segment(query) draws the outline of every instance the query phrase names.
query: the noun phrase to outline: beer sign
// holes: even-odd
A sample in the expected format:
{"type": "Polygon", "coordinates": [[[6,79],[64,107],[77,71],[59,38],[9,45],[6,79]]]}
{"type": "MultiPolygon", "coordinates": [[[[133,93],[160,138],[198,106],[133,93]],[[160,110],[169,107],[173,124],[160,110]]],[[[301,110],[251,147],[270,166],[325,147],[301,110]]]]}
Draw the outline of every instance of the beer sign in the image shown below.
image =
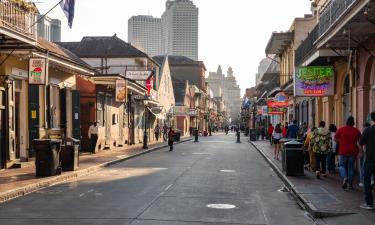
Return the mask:
{"type": "Polygon", "coordinates": [[[33,84],[44,85],[46,81],[46,59],[44,58],[30,58],[29,61],[29,77],[28,75],[29,84],[33,84]]]}
{"type": "Polygon", "coordinates": [[[116,102],[122,102],[120,103],[126,102],[127,96],[127,92],[126,81],[124,80],[116,80],[116,102]]]}

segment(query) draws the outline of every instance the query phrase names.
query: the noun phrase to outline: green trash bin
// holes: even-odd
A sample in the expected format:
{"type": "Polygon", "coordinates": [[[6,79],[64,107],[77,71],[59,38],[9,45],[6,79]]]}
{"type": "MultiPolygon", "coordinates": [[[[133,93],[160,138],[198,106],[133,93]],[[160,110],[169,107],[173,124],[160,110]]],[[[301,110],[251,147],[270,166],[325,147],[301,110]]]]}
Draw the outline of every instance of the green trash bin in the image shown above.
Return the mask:
{"type": "Polygon", "coordinates": [[[32,146],[36,154],[35,159],[36,175],[37,177],[48,176],[52,176],[56,175],[61,174],[61,169],[60,164],[59,155],[61,148],[61,140],[57,139],[34,139],[32,142],[32,146]]]}

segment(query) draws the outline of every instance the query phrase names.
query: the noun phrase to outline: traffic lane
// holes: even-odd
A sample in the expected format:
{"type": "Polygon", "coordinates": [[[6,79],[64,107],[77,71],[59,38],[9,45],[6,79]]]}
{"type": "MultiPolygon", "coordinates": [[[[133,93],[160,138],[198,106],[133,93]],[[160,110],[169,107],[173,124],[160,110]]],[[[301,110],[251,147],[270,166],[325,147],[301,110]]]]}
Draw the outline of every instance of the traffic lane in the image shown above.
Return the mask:
{"type": "Polygon", "coordinates": [[[191,167],[191,162],[199,158],[192,154],[184,158],[179,154],[171,154],[165,149],[158,152],[151,153],[146,157],[136,158],[112,166],[87,177],[81,178],[75,181],[51,187],[3,204],[0,210],[0,223],[5,224],[9,222],[13,223],[22,218],[33,219],[43,218],[44,219],[70,219],[74,218],[78,219],[82,218],[89,219],[134,218],[158,195],[164,191],[166,187],[172,183],[183,171],[191,167]]]}
{"type": "Polygon", "coordinates": [[[281,182],[257,152],[246,143],[235,144],[231,141],[229,136],[218,137],[218,141],[200,141],[200,147],[195,153],[201,154],[201,159],[189,170],[175,182],[173,186],[140,216],[136,224],[149,224],[149,220],[158,221],[184,221],[193,224],[207,223],[242,224],[289,224],[313,224],[299,208],[289,194],[278,191],[282,186],[281,182]],[[226,204],[236,206],[232,209],[217,209],[207,208],[208,204],[226,204]]]}

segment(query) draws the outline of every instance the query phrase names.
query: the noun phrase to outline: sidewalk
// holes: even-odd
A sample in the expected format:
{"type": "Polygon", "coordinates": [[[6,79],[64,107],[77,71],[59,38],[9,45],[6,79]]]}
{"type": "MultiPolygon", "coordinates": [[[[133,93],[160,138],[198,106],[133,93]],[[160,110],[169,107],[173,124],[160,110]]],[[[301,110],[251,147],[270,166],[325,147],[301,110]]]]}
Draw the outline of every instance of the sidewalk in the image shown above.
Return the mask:
{"type": "MultiPolygon", "coordinates": [[[[292,176],[284,177],[298,197],[305,201],[305,204],[310,204],[315,211],[316,215],[320,214],[324,216],[334,215],[355,214],[359,215],[372,224],[375,224],[375,211],[361,210],[359,207],[364,201],[364,194],[356,181],[354,186],[355,190],[350,191],[346,191],[341,188],[341,180],[338,174],[330,175],[327,177],[323,177],[319,180],[315,178],[315,173],[305,170],[305,176],[301,177],[296,177],[292,176]]],[[[273,147],[271,147],[269,141],[257,141],[255,142],[251,142],[263,156],[267,158],[269,162],[274,164],[280,174],[282,170],[281,162],[274,159],[273,147]]],[[[363,225],[367,223],[362,223],[363,225]]]]}
{"type": "MultiPolygon", "coordinates": [[[[90,174],[100,169],[125,160],[150,152],[163,148],[168,146],[166,142],[158,143],[149,144],[149,150],[143,150],[141,144],[123,147],[111,150],[104,150],[96,154],[84,153],[80,153],[79,160],[79,169],[71,172],[63,172],[61,175],[48,177],[35,177],[35,165],[32,163],[27,167],[16,169],[0,170],[0,203],[25,195],[40,189],[54,185],[71,179],[90,174]]],[[[180,142],[175,144],[191,140],[191,137],[182,137],[180,142]]]]}

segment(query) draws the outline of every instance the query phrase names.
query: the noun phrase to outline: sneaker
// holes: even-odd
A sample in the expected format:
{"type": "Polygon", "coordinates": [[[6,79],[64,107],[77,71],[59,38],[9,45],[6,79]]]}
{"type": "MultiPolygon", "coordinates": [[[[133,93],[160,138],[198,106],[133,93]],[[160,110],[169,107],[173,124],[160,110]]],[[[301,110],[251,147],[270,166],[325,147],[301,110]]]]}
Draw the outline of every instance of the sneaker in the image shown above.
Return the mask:
{"type": "Polygon", "coordinates": [[[343,189],[347,189],[348,182],[346,178],[345,178],[343,182],[342,187],[343,189]]]}
{"type": "Polygon", "coordinates": [[[318,170],[316,173],[316,178],[319,179],[320,179],[320,172],[318,170]]]}
{"type": "Polygon", "coordinates": [[[360,204],[360,208],[369,210],[373,210],[374,208],[374,207],[365,203],[361,205],[360,204]]]}
{"type": "Polygon", "coordinates": [[[357,186],[362,187],[365,185],[363,183],[358,183],[360,184],[357,186]]]}

